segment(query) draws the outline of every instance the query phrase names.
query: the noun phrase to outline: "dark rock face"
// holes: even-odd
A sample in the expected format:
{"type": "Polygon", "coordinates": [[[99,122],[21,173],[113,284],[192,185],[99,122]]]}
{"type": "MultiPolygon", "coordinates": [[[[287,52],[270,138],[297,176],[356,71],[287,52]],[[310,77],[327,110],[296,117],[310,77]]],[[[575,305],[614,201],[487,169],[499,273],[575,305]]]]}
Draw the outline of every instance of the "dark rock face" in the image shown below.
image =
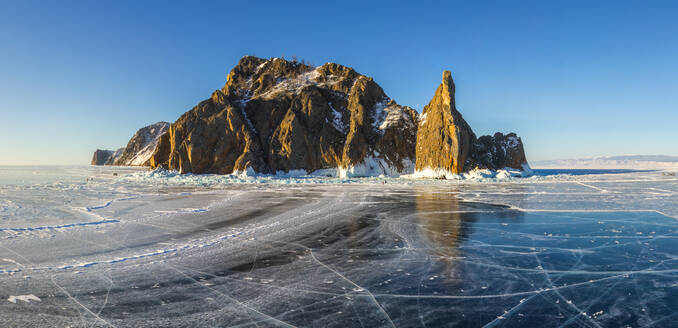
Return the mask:
{"type": "Polygon", "coordinates": [[[91,163],[91,165],[105,165],[111,157],[113,155],[114,151],[108,150],[103,150],[97,149],[94,153],[91,163]]]}
{"type": "Polygon", "coordinates": [[[406,173],[414,161],[414,139],[392,142],[399,136],[415,136],[417,127],[417,112],[408,107],[400,106],[388,98],[380,87],[370,78],[355,72],[352,68],[330,63],[315,68],[310,66],[277,58],[269,60],[253,57],[244,57],[230,73],[225,86],[213,93],[211,97],[184,114],[170,126],[167,136],[162,138],[150,162],[151,167],[161,167],[182,172],[226,174],[250,168],[257,172],[268,173],[301,169],[309,172],[331,168],[343,168],[348,174],[363,175],[406,173]]]}
{"type": "Polygon", "coordinates": [[[433,98],[424,109],[420,119],[416,145],[416,167],[417,171],[430,170],[439,170],[454,173],[460,173],[465,171],[465,163],[471,151],[472,146],[476,138],[471,128],[456,109],[454,96],[455,86],[449,71],[444,71],[442,81],[433,98]]]}
{"type": "Polygon", "coordinates": [[[397,104],[392,100],[384,110],[385,119],[380,127],[383,134],[375,146],[376,150],[385,157],[388,163],[393,163],[394,167],[400,172],[405,172],[412,171],[416,155],[416,144],[418,127],[417,124],[419,116],[415,109],[405,106],[401,106],[397,104]]]}
{"type": "Polygon", "coordinates": [[[125,148],[121,148],[115,151],[107,150],[99,150],[95,151],[91,165],[108,165],[131,166],[148,166],[150,158],[157,147],[160,137],[166,133],[169,127],[169,123],[165,122],[159,122],[139,129],[130,140],[125,148]]]}
{"type": "Polygon", "coordinates": [[[467,167],[472,168],[489,169],[496,170],[506,168],[523,169],[527,163],[521,138],[514,133],[510,133],[505,135],[501,133],[497,133],[493,136],[483,136],[477,139],[473,145],[473,150],[466,164],[467,167]]]}

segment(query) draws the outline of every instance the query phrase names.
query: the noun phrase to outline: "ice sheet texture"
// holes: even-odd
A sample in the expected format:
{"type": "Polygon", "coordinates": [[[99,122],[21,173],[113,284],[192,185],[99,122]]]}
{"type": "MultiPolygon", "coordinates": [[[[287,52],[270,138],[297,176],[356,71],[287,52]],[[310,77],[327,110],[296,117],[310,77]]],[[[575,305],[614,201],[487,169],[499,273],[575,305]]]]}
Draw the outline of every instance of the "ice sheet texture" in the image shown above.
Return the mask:
{"type": "Polygon", "coordinates": [[[534,177],[443,181],[403,179],[346,179],[311,177],[234,177],[156,175],[130,168],[0,168],[0,301],[0,315],[7,326],[53,327],[236,326],[376,326],[421,327],[425,326],[552,327],[672,327],[678,307],[678,236],[677,205],[678,181],[657,171],[537,171],[534,177]]]}

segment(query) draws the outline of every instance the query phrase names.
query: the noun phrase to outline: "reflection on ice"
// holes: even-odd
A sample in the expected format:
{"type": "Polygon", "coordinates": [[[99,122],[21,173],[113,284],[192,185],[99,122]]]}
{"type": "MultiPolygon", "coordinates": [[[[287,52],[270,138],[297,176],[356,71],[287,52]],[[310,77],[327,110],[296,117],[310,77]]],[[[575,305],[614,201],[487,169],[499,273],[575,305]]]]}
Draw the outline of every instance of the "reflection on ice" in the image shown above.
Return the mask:
{"type": "Polygon", "coordinates": [[[438,265],[443,265],[441,279],[456,279],[455,268],[456,261],[459,256],[459,243],[467,237],[469,228],[474,220],[475,213],[471,211],[464,211],[461,207],[455,191],[447,189],[439,190],[431,190],[431,188],[417,188],[415,199],[417,214],[418,229],[423,235],[425,240],[429,242],[428,250],[429,254],[437,259],[438,265]]]}
{"type": "Polygon", "coordinates": [[[378,326],[429,327],[434,326],[571,327],[672,327],[678,306],[678,221],[674,218],[678,180],[646,171],[498,183],[446,183],[426,181],[371,180],[347,185],[326,184],[278,185],[222,184],[208,188],[185,185],[134,183],[122,177],[115,179],[106,168],[84,172],[95,181],[72,174],[69,183],[0,185],[0,282],[3,286],[0,304],[2,319],[11,326],[115,326],[128,327],[151,326],[193,327],[198,326],[378,326]]]}

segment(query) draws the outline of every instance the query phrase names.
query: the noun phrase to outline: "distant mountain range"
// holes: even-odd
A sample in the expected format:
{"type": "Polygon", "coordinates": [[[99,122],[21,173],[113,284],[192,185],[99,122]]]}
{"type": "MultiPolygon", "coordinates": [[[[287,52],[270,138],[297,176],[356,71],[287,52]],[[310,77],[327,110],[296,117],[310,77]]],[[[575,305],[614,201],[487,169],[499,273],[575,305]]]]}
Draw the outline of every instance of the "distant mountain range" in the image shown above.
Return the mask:
{"type": "Polygon", "coordinates": [[[536,161],[531,163],[533,167],[538,168],[669,168],[678,169],[678,156],[656,155],[624,155],[622,156],[613,156],[575,159],[564,159],[554,160],[536,161]]]}

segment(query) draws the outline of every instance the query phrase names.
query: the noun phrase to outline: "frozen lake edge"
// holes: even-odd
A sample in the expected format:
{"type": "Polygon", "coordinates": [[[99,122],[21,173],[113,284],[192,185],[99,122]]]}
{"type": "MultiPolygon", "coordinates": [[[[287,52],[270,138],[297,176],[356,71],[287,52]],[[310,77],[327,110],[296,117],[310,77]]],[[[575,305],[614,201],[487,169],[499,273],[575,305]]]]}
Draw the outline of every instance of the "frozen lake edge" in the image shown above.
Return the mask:
{"type": "Polygon", "coordinates": [[[678,252],[675,247],[678,182],[656,171],[588,172],[577,175],[554,174],[506,181],[402,181],[395,179],[370,179],[348,183],[194,183],[153,176],[127,168],[67,168],[55,173],[55,182],[42,177],[26,183],[0,185],[1,250],[0,265],[4,299],[17,295],[34,295],[40,302],[0,302],[0,313],[14,326],[203,326],[268,325],[317,326],[321,325],[412,326],[546,326],[669,326],[675,317],[676,275],[678,252]]]}

